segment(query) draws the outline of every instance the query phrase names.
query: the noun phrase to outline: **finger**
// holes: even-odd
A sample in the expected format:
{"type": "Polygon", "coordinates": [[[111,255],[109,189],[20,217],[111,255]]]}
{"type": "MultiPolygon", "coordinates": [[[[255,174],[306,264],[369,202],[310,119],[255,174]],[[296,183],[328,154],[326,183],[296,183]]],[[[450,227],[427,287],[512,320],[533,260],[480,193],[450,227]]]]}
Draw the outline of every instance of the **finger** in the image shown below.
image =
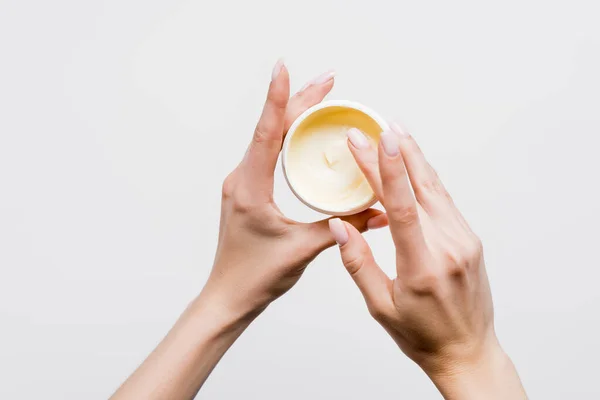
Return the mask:
{"type": "Polygon", "coordinates": [[[300,92],[304,91],[313,86],[316,86],[324,84],[328,82],[335,77],[335,71],[333,70],[329,70],[324,73],[314,78],[305,84],[300,91],[300,92]]]}
{"type": "Polygon", "coordinates": [[[370,230],[379,229],[388,226],[389,222],[387,215],[386,213],[373,217],[367,221],[367,228],[370,230]]]}
{"type": "MultiPolygon", "coordinates": [[[[330,218],[310,223],[302,224],[300,226],[305,236],[311,243],[317,253],[332,246],[336,243],[330,232],[329,225],[330,218]]],[[[380,218],[384,215],[382,211],[375,209],[369,209],[360,213],[340,218],[349,223],[361,232],[367,231],[369,229],[374,229],[385,226],[380,218]],[[370,224],[374,226],[373,228],[369,228],[370,224]],[[369,222],[375,218],[375,222],[369,222]]]]}
{"type": "Polygon", "coordinates": [[[392,295],[391,297],[392,282],[388,276],[382,271],[375,261],[369,246],[358,230],[351,225],[336,218],[329,220],[330,231],[339,245],[340,252],[343,264],[360,290],[372,314],[383,313],[388,309],[393,308],[392,295]]]}
{"type": "Polygon", "coordinates": [[[364,133],[355,128],[349,129],[347,134],[349,143],[348,146],[354,158],[370,185],[377,198],[383,203],[383,193],[379,171],[377,150],[369,141],[364,133]]]}
{"type": "Polygon", "coordinates": [[[289,75],[287,69],[280,59],[273,69],[272,78],[263,111],[254,133],[253,139],[250,145],[244,161],[243,170],[246,177],[256,195],[262,192],[271,192],[273,185],[273,175],[282,143],[286,110],[289,96],[289,75]]]}
{"type": "Polygon", "coordinates": [[[437,174],[428,162],[420,148],[412,136],[406,130],[396,123],[391,123],[390,127],[400,138],[400,149],[416,199],[418,202],[429,215],[436,217],[443,217],[448,215],[449,210],[453,203],[450,196],[444,187],[437,174]]]}
{"type": "MultiPolygon", "coordinates": [[[[379,168],[382,184],[383,197],[391,231],[398,253],[409,258],[417,258],[423,250],[425,245],[418,214],[417,204],[412,192],[403,159],[400,150],[400,137],[387,129],[382,133],[379,148],[379,168]]],[[[409,262],[402,265],[414,265],[409,262]]]]}
{"type": "Polygon", "coordinates": [[[321,102],[333,87],[334,83],[335,71],[328,71],[311,81],[290,99],[288,105],[285,118],[284,131],[286,133],[295,120],[305,111],[309,108],[321,102]]]}

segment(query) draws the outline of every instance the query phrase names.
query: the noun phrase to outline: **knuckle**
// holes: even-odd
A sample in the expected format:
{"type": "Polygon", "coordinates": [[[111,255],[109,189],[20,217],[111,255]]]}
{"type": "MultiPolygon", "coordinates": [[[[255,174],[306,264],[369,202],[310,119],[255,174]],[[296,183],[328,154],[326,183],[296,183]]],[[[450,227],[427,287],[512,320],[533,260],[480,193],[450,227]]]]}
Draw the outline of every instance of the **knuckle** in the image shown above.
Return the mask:
{"type": "Polygon", "coordinates": [[[232,197],[234,192],[234,188],[235,186],[233,173],[227,176],[224,180],[222,186],[222,196],[224,199],[228,199],[232,197]]]}
{"type": "Polygon", "coordinates": [[[377,303],[371,303],[367,305],[367,306],[369,313],[373,319],[374,319],[379,322],[383,321],[387,319],[387,314],[382,306],[377,303]]]}
{"type": "Polygon", "coordinates": [[[449,276],[454,277],[461,277],[465,275],[466,273],[466,269],[464,265],[456,264],[452,263],[454,264],[450,264],[447,268],[447,272],[449,276]]]}
{"type": "Polygon", "coordinates": [[[397,205],[393,205],[386,209],[389,218],[398,223],[404,225],[410,225],[418,221],[418,213],[416,205],[412,204],[407,206],[398,204],[397,205]]]}
{"type": "Polygon", "coordinates": [[[479,237],[475,236],[470,242],[466,250],[466,255],[467,259],[473,262],[477,261],[482,257],[483,253],[483,245],[479,237]]]}
{"type": "Polygon", "coordinates": [[[252,207],[249,203],[237,200],[233,203],[233,205],[234,211],[238,213],[243,214],[249,213],[252,209],[252,207]]]}
{"type": "Polygon", "coordinates": [[[414,190],[419,194],[432,194],[441,196],[451,201],[451,197],[447,191],[437,173],[428,162],[426,167],[428,171],[423,178],[414,185],[414,190]]]}
{"type": "Polygon", "coordinates": [[[232,203],[234,211],[240,213],[248,213],[252,211],[255,207],[255,203],[250,195],[240,190],[235,190],[232,196],[232,203]]]}
{"type": "Polygon", "coordinates": [[[280,111],[285,111],[287,107],[288,100],[286,96],[282,93],[279,92],[275,90],[270,90],[267,96],[267,102],[277,110],[280,111]]]}
{"type": "Polygon", "coordinates": [[[483,249],[481,241],[478,238],[474,238],[467,241],[467,242],[457,249],[449,250],[444,253],[448,273],[453,276],[464,274],[469,267],[473,265],[478,265],[480,259],[483,253],[483,249]]]}
{"type": "Polygon", "coordinates": [[[279,125],[277,121],[263,119],[256,127],[254,132],[253,139],[254,142],[264,144],[269,144],[275,146],[280,146],[282,141],[283,133],[282,127],[279,125]]]}
{"type": "Polygon", "coordinates": [[[420,190],[427,192],[433,193],[437,193],[441,192],[441,188],[440,184],[438,180],[432,177],[431,178],[425,179],[419,182],[417,186],[420,190]]]}
{"type": "Polygon", "coordinates": [[[466,255],[464,249],[460,248],[461,249],[452,249],[448,250],[444,253],[445,263],[448,271],[454,271],[465,267],[467,263],[466,255]]]}
{"type": "Polygon", "coordinates": [[[417,191],[428,193],[445,195],[446,191],[437,174],[431,167],[430,172],[426,178],[417,183],[416,188],[417,191]]]}
{"type": "Polygon", "coordinates": [[[345,257],[344,264],[350,275],[355,275],[361,269],[364,264],[364,258],[363,254],[359,253],[345,257]]]}
{"type": "Polygon", "coordinates": [[[430,295],[438,292],[440,288],[441,283],[441,279],[438,273],[431,271],[427,271],[422,273],[411,281],[410,285],[411,289],[414,293],[421,295],[430,295]]]}
{"type": "Polygon", "coordinates": [[[269,135],[267,130],[261,127],[257,127],[255,130],[253,137],[254,142],[258,143],[262,143],[267,142],[271,140],[271,135],[269,135]]]}
{"type": "Polygon", "coordinates": [[[225,178],[222,185],[222,199],[227,201],[227,202],[233,211],[242,213],[246,213],[250,211],[254,208],[255,204],[253,197],[243,186],[238,184],[238,180],[234,171],[225,178]]]}

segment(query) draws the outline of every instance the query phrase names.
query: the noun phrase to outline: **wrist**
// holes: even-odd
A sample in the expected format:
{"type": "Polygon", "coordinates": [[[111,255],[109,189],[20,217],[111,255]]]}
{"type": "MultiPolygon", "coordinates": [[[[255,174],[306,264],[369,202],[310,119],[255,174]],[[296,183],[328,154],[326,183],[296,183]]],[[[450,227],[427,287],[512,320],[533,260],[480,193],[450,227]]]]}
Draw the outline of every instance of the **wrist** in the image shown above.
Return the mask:
{"type": "Polygon", "coordinates": [[[251,315],[235,313],[223,306],[212,293],[203,292],[191,302],[166,336],[154,351],[119,391],[119,398],[193,398],[219,360],[253,320],[251,315]]]}
{"type": "Polygon", "coordinates": [[[446,400],[476,400],[484,398],[491,400],[523,400],[527,398],[515,368],[511,360],[494,338],[491,343],[483,347],[476,356],[465,359],[449,359],[441,365],[434,369],[424,369],[446,400]]]}
{"type": "Polygon", "coordinates": [[[263,312],[274,299],[265,290],[255,290],[251,287],[247,287],[244,283],[237,279],[212,272],[201,292],[194,302],[199,308],[210,309],[211,312],[216,314],[227,323],[233,324],[250,322],[263,312]]]}
{"type": "Polygon", "coordinates": [[[190,304],[186,312],[189,316],[189,320],[195,320],[200,322],[205,326],[209,324],[209,328],[215,335],[220,336],[230,333],[236,333],[241,334],[246,328],[262,311],[253,307],[237,307],[232,304],[225,294],[205,288],[190,304]]]}

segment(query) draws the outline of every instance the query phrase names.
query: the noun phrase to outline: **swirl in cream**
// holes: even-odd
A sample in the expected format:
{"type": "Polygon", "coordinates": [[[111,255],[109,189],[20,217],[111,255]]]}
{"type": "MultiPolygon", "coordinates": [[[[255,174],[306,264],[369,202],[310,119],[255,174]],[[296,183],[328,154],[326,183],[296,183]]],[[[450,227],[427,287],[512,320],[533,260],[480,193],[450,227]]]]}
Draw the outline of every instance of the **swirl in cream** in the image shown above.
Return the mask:
{"type": "Polygon", "coordinates": [[[348,147],[347,132],[352,127],[360,129],[367,137],[373,146],[378,140],[381,129],[369,116],[355,109],[343,107],[332,107],[320,110],[306,118],[294,131],[287,150],[286,169],[288,179],[298,195],[308,202],[320,208],[340,212],[350,211],[373,200],[374,194],[355,161],[348,147]]]}

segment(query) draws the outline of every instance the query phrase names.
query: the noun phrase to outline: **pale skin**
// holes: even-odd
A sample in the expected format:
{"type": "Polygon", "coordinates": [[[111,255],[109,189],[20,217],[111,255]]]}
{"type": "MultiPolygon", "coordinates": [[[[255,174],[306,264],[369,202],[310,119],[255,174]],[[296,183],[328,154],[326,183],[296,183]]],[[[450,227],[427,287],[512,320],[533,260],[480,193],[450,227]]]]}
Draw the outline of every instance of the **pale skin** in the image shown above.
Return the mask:
{"type": "Polygon", "coordinates": [[[193,399],[223,355],[256,317],[297,282],[308,265],[321,251],[338,243],[344,264],[364,296],[369,310],[405,353],[425,371],[446,399],[526,399],[525,393],[510,359],[502,350],[494,333],[492,304],[480,243],[459,213],[413,140],[396,126],[396,132],[383,132],[379,151],[360,144],[361,132],[349,133],[349,147],[386,210],[386,214],[373,209],[342,219],[327,219],[311,223],[299,223],[284,216],[273,201],[273,183],[275,166],[287,130],[296,117],[309,107],[320,102],[330,91],[334,82],[333,73],[326,73],[316,78],[290,98],[288,69],[279,61],[274,68],[265,106],[245,156],[223,184],[219,239],[212,271],[201,293],[193,300],[161,343],[113,395],[111,399],[193,399]],[[392,281],[379,269],[360,231],[388,226],[396,245],[397,277],[392,281]]]}
{"type": "Polygon", "coordinates": [[[386,330],[402,351],[422,368],[447,400],[488,399],[527,399],[526,395],[514,366],[499,344],[494,330],[492,298],[485,268],[482,244],[470,228],[413,138],[396,123],[391,123],[391,129],[383,132],[377,150],[371,147],[359,130],[349,131],[349,148],[385,209],[395,247],[396,263],[396,278],[390,279],[378,266],[366,241],[356,229],[339,219],[332,219],[329,226],[338,243],[343,263],[363,295],[371,315],[386,330]]]}

